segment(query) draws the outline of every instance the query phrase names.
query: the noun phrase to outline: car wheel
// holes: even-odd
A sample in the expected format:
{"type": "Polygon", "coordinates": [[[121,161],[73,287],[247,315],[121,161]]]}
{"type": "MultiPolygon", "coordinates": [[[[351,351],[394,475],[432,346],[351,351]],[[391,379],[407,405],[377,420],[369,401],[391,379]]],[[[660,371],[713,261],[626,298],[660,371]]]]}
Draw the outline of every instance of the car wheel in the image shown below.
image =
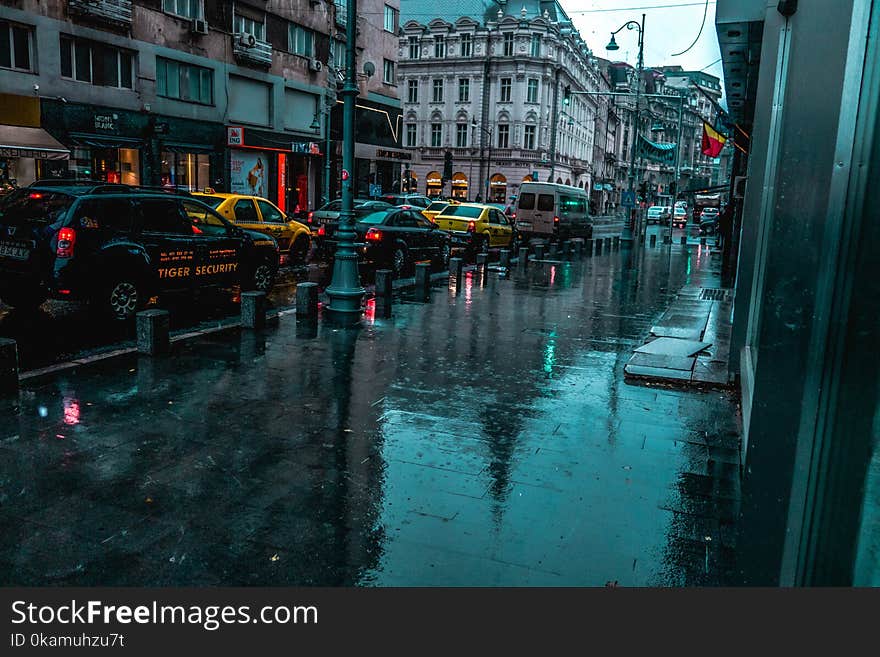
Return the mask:
{"type": "Polygon", "coordinates": [[[268,262],[261,262],[256,265],[249,275],[243,287],[247,291],[258,291],[268,293],[274,285],[277,270],[268,262]]]}
{"type": "Polygon", "coordinates": [[[139,310],[145,306],[147,301],[141,285],[135,279],[128,277],[113,279],[108,285],[102,287],[96,300],[99,310],[105,312],[111,319],[122,321],[131,319],[139,310]]]}
{"type": "Polygon", "coordinates": [[[396,278],[400,278],[407,270],[409,265],[409,259],[406,250],[403,246],[397,246],[392,255],[391,262],[391,266],[396,278]]]}
{"type": "Polygon", "coordinates": [[[310,248],[310,242],[309,238],[303,235],[296,239],[290,250],[289,257],[291,264],[304,265],[306,262],[310,248]]]}
{"type": "Polygon", "coordinates": [[[42,287],[37,288],[25,288],[0,290],[0,299],[8,305],[19,310],[26,311],[31,311],[35,310],[45,302],[48,297],[48,292],[42,287]]]}

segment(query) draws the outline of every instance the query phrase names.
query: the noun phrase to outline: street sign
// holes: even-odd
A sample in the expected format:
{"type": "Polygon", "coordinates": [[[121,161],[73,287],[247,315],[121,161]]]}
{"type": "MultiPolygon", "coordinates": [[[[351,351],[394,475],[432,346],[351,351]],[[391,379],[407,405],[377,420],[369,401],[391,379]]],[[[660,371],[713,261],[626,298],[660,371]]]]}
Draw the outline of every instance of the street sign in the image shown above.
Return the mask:
{"type": "Polygon", "coordinates": [[[349,173],[347,170],[343,169],[341,173],[341,178],[344,182],[345,181],[349,179],[349,173]]]}
{"type": "Polygon", "coordinates": [[[624,191],[621,195],[621,204],[625,207],[633,207],[635,204],[635,192],[624,191]]]}
{"type": "Polygon", "coordinates": [[[369,184],[369,195],[372,197],[378,197],[382,195],[382,189],[381,185],[375,184],[369,184]]]}

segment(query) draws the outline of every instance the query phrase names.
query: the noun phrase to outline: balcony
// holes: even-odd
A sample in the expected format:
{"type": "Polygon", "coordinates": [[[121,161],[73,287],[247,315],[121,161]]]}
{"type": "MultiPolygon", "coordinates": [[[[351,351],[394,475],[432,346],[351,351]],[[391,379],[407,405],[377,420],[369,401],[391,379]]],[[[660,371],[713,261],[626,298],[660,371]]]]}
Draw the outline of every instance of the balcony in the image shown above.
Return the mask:
{"type": "Polygon", "coordinates": [[[129,28],[132,24],[132,0],[68,0],[68,11],[71,16],[76,16],[109,24],[129,28]]]}
{"type": "Polygon", "coordinates": [[[233,54],[236,59],[243,63],[252,64],[265,67],[271,66],[272,60],[272,45],[268,42],[256,38],[252,35],[248,33],[232,34],[233,44],[233,54]]]}

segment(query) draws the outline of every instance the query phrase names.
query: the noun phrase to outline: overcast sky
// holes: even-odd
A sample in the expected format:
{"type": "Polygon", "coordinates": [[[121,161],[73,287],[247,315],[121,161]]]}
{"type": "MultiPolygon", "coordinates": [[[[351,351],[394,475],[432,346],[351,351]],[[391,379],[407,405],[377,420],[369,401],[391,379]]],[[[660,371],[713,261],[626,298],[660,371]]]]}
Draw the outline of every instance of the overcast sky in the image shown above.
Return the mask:
{"type": "Polygon", "coordinates": [[[620,49],[612,52],[605,49],[612,32],[630,20],[641,21],[641,14],[645,12],[644,66],[680,65],[687,70],[702,70],[723,79],[719,47],[715,30],[715,1],[710,0],[702,32],[693,48],[686,53],[676,57],[671,54],[685,50],[697,37],[703,17],[705,5],[704,0],[559,0],[582,36],[596,55],[615,61],[625,61],[636,66],[638,51],[638,31],[623,29],[615,36],[620,49]]]}

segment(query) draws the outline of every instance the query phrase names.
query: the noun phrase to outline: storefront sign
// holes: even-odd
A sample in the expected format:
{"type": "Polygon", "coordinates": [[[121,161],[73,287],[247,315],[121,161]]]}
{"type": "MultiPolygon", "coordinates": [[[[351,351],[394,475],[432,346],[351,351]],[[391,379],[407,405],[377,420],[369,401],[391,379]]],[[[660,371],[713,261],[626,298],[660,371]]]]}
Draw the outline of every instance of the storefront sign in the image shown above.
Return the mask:
{"type": "Polygon", "coordinates": [[[287,156],[283,153],[278,153],[278,188],[277,205],[282,212],[286,212],[287,188],[287,156]]]}
{"type": "Polygon", "coordinates": [[[229,126],[227,129],[227,145],[232,146],[244,146],[243,131],[243,127],[237,127],[229,126]]]}
{"type": "Polygon", "coordinates": [[[168,122],[156,122],[154,129],[154,133],[164,135],[169,133],[169,126],[168,122]]]}
{"type": "Polygon", "coordinates": [[[320,146],[314,142],[304,143],[306,142],[293,142],[291,145],[291,149],[293,153],[297,153],[315,155],[321,155],[320,146]]]}
{"type": "Polygon", "coordinates": [[[67,159],[69,154],[56,151],[47,151],[23,148],[0,147],[0,158],[8,158],[15,157],[41,159],[47,160],[56,159],[67,159]]]}
{"type": "Polygon", "coordinates": [[[94,114],[94,130],[113,131],[117,130],[116,122],[118,119],[118,115],[114,113],[112,114],[94,114]]]}
{"type": "Polygon", "coordinates": [[[230,191],[234,193],[257,196],[267,198],[268,192],[269,170],[270,160],[265,152],[259,151],[249,151],[233,150],[230,155],[230,191]]]}
{"type": "Polygon", "coordinates": [[[400,151],[394,151],[382,149],[376,149],[376,158],[383,158],[400,160],[404,160],[408,161],[412,159],[411,153],[400,151]]]}

